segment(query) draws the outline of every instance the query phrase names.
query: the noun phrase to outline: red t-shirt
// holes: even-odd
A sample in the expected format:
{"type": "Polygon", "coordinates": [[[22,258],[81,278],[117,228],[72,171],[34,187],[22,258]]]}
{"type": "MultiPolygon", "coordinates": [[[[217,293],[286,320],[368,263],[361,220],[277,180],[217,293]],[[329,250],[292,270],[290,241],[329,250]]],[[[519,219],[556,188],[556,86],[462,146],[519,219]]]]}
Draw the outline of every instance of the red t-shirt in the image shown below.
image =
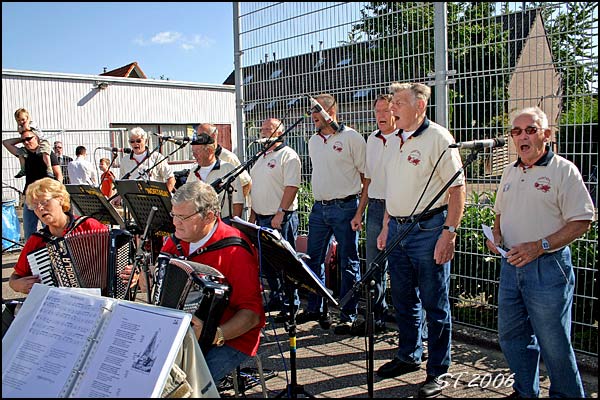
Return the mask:
{"type": "MultiPolygon", "coordinates": [[[[260,330],[265,324],[265,318],[262,295],[262,287],[259,277],[258,258],[253,246],[252,254],[245,248],[240,246],[229,246],[194,256],[189,260],[207,265],[220,271],[226,278],[230,286],[230,297],[229,302],[220,320],[220,325],[228,320],[240,309],[249,309],[260,316],[260,323],[244,334],[225,343],[230,346],[250,356],[256,355],[260,341],[260,330]]],[[[226,237],[240,237],[250,244],[249,239],[237,229],[226,224],[219,220],[217,229],[205,245],[205,247],[226,237]]],[[[169,237],[161,251],[167,253],[179,256],[180,254],[172,237],[169,237]]],[[[179,241],[185,257],[189,256],[189,242],[179,241]]]]}
{"type": "MultiPolygon", "coordinates": [[[[25,244],[16,264],[14,267],[14,272],[21,277],[33,275],[32,274],[27,255],[45,246],[48,241],[43,236],[36,234],[32,234],[25,244]]],[[[63,233],[63,237],[68,232],[83,232],[91,230],[108,230],[108,227],[92,217],[88,218],[82,222],[73,229],[74,222],[80,217],[75,217],[71,214],[68,214],[71,222],[67,226],[63,233]]]]}
{"type": "Polygon", "coordinates": [[[101,191],[106,197],[110,197],[113,187],[113,183],[115,179],[115,178],[114,174],[110,171],[105,171],[101,176],[101,191]]]}

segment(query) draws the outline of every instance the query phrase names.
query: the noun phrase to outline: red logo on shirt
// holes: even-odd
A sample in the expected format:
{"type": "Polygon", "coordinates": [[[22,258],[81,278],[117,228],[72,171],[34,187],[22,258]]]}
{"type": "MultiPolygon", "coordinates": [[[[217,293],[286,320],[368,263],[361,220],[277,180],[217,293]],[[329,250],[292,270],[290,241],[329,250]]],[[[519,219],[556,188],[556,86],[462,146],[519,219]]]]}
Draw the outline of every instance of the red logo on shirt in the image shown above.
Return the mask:
{"type": "Polygon", "coordinates": [[[547,193],[551,188],[551,183],[549,178],[545,177],[541,177],[534,183],[534,187],[538,190],[543,191],[541,192],[547,193]]]}
{"type": "Polygon", "coordinates": [[[420,156],[421,158],[421,154],[419,151],[415,150],[409,154],[407,158],[408,162],[409,162],[414,165],[417,166],[419,165],[421,161],[420,156]]]}
{"type": "Polygon", "coordinates": [[[332,149],[338,152],[342,152],[343,150],[342,142],[338,141],[337,141],[333,144],[332,149]]]}
{"type": "Polygon", "coordinates": [[[276,164],[275,160],[270,160],[267,164],[268,167],[272,169],[275,168],[276,164]]]}

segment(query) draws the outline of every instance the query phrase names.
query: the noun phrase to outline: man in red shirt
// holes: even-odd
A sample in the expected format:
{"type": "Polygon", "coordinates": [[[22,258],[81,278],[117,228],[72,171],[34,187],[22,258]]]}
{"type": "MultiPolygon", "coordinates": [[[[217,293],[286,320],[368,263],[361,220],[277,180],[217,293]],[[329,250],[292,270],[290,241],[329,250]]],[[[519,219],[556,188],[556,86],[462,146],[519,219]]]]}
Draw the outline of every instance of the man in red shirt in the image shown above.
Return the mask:
{"type": "MultiPolygon", "coordinates": [[[[161,252],[210,266],[223,273],[230,287],[230,295],[228,304],[219,320],[219,325],[213,341],[214,346],[209,349],[204,356],[213,379],[217,382],[250,357],[256,355],[260,341],[260,330],[265,324],[265,319],[257,253],[247,237],[237,229],[222,222],[219,216],[220,205],[217,194],[210,184],[200,181],[184,183],[173,195],[171,216],[176,230],[163,246],[161,252]],[[232,245],[210,251],[205,248],[223,239],[232,237],[240,238],[239,245],[232,245]]],[[[203,322],[194,316],[192,323],[196,336],[200,338],[203,322]]],[[[128,273],[120,275],[123,280],[128,278],[128,273]]]]}

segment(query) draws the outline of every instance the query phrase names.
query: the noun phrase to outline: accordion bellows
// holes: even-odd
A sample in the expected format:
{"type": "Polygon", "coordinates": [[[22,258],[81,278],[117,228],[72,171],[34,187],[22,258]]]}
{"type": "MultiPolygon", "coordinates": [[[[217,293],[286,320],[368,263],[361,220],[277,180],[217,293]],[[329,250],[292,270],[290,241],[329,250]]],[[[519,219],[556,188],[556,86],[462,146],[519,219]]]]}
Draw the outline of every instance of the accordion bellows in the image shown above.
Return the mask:
{"type": "Polygon", "coordinates": [[[121,299],[127,298],[129,286],[120,279],[119,274],[126,265],[132,264],[133,253],[132,236],[128,231],[117,229],[111,230],[93,230],[82,232],[72,232],[61,238],[56,238],[47,243],[46,246],[27,255],[28,260],[33,274],[39,274],[43,284],[60,287],[101,288],[102,295],[121,299]]]}

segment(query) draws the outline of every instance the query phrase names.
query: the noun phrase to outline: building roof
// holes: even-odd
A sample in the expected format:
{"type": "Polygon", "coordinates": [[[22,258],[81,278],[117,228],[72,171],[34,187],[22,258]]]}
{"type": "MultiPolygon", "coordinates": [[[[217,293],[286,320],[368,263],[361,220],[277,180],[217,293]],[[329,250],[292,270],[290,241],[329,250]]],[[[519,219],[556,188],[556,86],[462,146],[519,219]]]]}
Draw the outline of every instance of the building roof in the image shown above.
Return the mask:
{"type": "Polygon", "coordinates": [[[130,78],[134,78],[147,79],[146,75],[144,73],[139,66],[137,62],[133,62],[131,63],[116,69],[102,73],[100,76],[110,76],[130,78]]]}

